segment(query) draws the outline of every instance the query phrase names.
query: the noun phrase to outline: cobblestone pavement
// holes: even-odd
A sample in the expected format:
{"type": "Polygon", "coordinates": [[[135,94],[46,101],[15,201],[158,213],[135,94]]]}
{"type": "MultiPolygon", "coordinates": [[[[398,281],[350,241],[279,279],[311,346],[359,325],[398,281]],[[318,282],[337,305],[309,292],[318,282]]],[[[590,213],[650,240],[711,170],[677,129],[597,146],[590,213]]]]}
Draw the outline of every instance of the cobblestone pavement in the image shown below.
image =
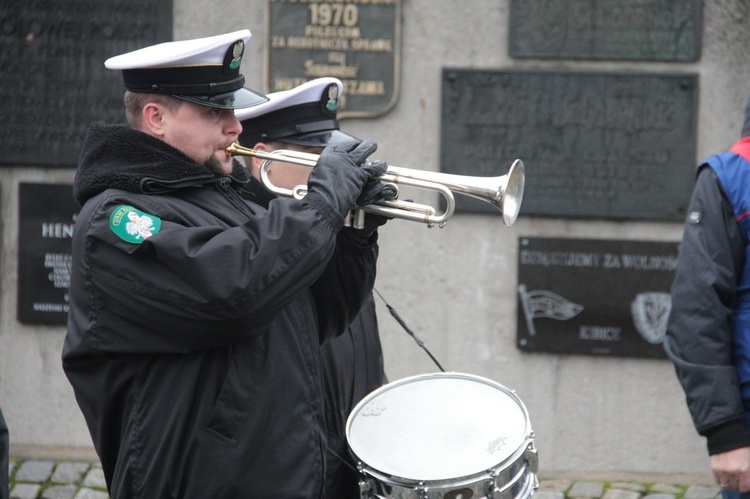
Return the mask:
{"type": "MultiPolygon", "coordinates": [[[[99,463],[83,460],[50,460],[36,459],[20,460],[11,458],[9,469],[11,499],[108,499],[104,477],[99,463]]],[[[637,480],[576,478],[546,478],[540,473],[540,486],[534,495],[534,499],[713,499],[720,498],[720,488],[710,485],[704,480],[694,480],[702,483],[672,483],[675,479],[642,478],[637,480]]]]}
{"type": "Polygon", "coordinates": [[[719,487],[702,484],[687,484],[640,481],[620,481],[565,479],[545,479],[541,476],[539,489],[534,493],[534,499],[588,499],[592,498],[613,499],[710,499],[722,498],[719,487]]]}
{"type": "Polygon", "coordinates": [[[79,461],[32,460],[20,461],[11,458],[9,465],[10,493],[10,499],[108,499],[104,476],[99,462],[79,461]]]}

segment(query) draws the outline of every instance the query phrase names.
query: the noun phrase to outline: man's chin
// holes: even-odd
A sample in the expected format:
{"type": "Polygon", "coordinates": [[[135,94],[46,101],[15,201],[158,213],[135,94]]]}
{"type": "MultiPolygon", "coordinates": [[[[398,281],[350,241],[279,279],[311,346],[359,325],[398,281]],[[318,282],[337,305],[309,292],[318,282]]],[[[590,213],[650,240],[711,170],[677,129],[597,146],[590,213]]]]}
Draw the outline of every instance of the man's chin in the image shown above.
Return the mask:
{"type": "Polygon", "coordinates": [[[224,152],[216,154],[207,160],[203,165],[216,175],[223,176],[231,174],[233,169],[233,158],[226,156],[224,152]],[[223,155],[223,157],[219,158],[219,154],[223,155]]]}

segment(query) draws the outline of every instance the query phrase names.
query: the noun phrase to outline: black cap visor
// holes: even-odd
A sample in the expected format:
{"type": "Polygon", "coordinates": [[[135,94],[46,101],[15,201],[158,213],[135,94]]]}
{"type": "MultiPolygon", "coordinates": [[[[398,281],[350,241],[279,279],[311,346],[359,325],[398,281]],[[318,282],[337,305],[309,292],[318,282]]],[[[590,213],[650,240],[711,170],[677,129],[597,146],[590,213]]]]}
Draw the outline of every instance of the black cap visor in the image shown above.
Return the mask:
{"type": "Polygon", "coordinates": [[[239,72],[239,68],[228,71],[224,71],[222,66],[208,65],[206,66],[145,68],[139,69],[123,70],[123,80],[126,88],[133,92],[167,94],[202,105],[226,109],[235,109],[249,107],[269,101],[265,95],[243,86],[246,79],[239,72]]]}
{"type": "Polygon", "coordinates": [[[355,140],[360,140],[355,137],[339,130],[328,130],[326,131],[322,131],[276,138],[276,140],[283,142],[304,146],[313,147],[324,147],[330,144],[335,144],[346,141],[355,140]]]}
{"type": "Polygon", "coordinates": [[[251,107],[268,101],[268,98],[263,94],[244,87],[237,90],[226,93],[211,95],[173,95],[178,98],[198,104],[206,106],[224,109],[237,109],[251,107]]]}

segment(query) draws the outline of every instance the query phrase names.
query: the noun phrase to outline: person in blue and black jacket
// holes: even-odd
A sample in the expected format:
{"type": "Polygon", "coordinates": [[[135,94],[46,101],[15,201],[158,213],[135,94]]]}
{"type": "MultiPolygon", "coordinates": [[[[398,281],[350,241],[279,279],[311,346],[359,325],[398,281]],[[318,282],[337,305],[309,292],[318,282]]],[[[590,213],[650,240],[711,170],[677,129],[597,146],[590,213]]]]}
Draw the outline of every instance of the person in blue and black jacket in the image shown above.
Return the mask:
{"type": "Polygon", "coordinates": [[[748,100],[741,137],[728,151],[708,157],[697,169],[697,178],[688,212],[672,292],[672,305],[664,347],[676,370],[695,426],[699,434],[706,437],[711,469],[725,498],[750,497],[750,373],[750,261],[748,257],[750,234],[750,100],[748,100]]]}

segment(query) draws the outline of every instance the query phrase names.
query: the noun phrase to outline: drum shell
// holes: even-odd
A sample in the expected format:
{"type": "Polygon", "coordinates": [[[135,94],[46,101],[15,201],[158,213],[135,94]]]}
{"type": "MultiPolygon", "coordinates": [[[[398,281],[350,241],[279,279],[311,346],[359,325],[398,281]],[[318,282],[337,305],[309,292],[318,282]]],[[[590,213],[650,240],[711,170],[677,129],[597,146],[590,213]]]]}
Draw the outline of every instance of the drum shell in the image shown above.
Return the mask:
{"type": "Polygon", "coordinates": [[[360,463],[360,471],[363,475],[360,484],[361,498],[402,499],[519,499],[531,497],[539,485],[536,473],[537,463],[536,451],[531,443],[523,455],[507,467],[500,466],[498,474],[494,476],[489,473],[484,473],[457,481],[453,480],[418,482],[383,475],[360,463]],[[492,489],[492,494],[487,493],[492,489]]]}

